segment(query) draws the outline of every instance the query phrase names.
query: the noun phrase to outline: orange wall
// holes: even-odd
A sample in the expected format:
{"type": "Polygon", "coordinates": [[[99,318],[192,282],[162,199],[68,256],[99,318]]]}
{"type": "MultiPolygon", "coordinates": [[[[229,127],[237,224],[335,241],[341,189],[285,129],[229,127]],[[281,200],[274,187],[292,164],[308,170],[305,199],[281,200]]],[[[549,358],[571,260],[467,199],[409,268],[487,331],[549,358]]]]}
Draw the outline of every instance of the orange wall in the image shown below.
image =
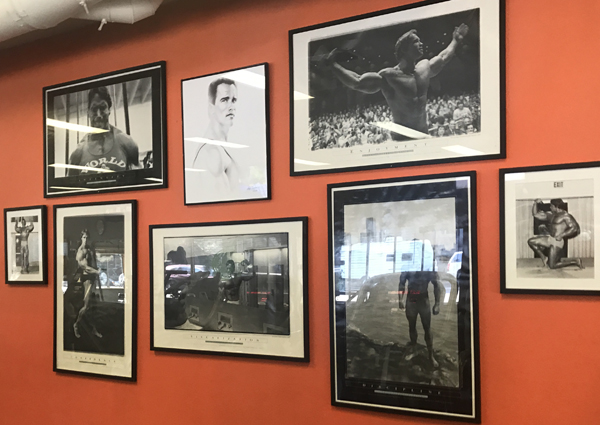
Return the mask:
{"type": "MultiPolygon", "coordinates": [[[[52,285],[32,287],[0,285],[0,424],[108,424],[145,423],[260,424],[384,424],[439,423],[443,421],[331,407],[330,402],[326,187],[327,183],[470,170],[477,170],[482,423],[487,424],[594,424],[600,419],[599,310],[598,298],[573,296],[508,296],[499,294],[498,225],[498,168],[599,160],[598,123],[600,27],[600,3],[593,0],[507,0],[507,160],[501,160],[298,177],[289,177],[288,30],[405,3],[389,0],[272,0],[223,2],[196,0],[166,7],[159,18],[151,18],[132,27],[107,25],[101,33],[91,28],[0,53],[0,142],[3,148],[0,158],[0,208],[41,204],[61,204],[135,198],[139,200],[138,305],[138,382],[130,383],[53,373],[52,368],[53,301],[52,285]],[[309,216],[310,364],[201,355],[157,353],[150,351],[150,321],[148,229],[149,224],[252,219],[303,215],[309,216]],[[44,200],[43,193],[42,87],[150,62],[167,60],[169,189],[44,200]],[[180,79],[262,62],[269,62],[271,97],[272,200],[223,205],[183,206],[180,79]]],[[[50,277],[54,273],[50,246],[50,277]]]]}

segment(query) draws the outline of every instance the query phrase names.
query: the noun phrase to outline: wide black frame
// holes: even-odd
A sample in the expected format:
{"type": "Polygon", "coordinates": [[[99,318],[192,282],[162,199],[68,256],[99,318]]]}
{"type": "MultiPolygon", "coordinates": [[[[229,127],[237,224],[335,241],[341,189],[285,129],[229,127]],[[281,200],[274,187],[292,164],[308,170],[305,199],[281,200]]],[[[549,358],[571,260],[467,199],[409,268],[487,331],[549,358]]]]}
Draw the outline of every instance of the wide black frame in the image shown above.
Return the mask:
{"type": "MultiPolygon", "coordinates": [[[[499,188],[500,270],[500,292],[504,294],[571,295],[600,295],[600,283],[594,273],[598,249],[593,234],[600,224],[600,206],[597,186],[600,185],[600,161],[572,163],[505,168],[499,170],[499,188]],[[572,210],[568,210],[569,214],[573,213],[581,232],[572,239],[585,238],[591,242],[587,250],[580,247],[578,251],[591,253],[591,259],[583,257],[578,258],[586,266],[583,270],[573,267],[553,270],[538,263],[532,267],[524,265],[518,266],[519,252],[517,229],[519,220],[516,208],[509,207],[517,202],[529,201],[528,215],[531,215],[533,199],[541,199],[547,207],[551,198],[566,200],[567,207],[579,198],[579,203],[574,205],[580,213],[585,210],[584,221],[580,221],[580,215],[572,210]],[[517,185],[530,185],[527,195],[517,197],[517,185]],[[518,268],[536,270],[535,275],[519,276],[518,268]],[[586,197],[588,206],[584,207],[581,203],[586,197]],[[589,186],[581,180],[589,180],[589,186]],[[568,189],[572,193],[564,193],[568,189]],[[508,267],[515,262],[515,266],[508,267]]],[[[570,237],[565,246],[566,254],[569,250],[570,237]]],[[[532,232],[529,237],[536,235],[532,232]]],[[[536,254],[534,262],[538,259],[536,254]]]]}
{"type": "MultiPolygon", "coordinates": [[[[263,200],[271,200],[270,136],[270,102],[269,79],[269,66],[268,62],[264,62],[246,66],[183,79],[181,81],[182,140],[184,195],[184,205],[196,205],[239,202],[263,200]],[[266,188],[258,187],[259,191],[265,191],[263,196],[250,196],[251,192],[245,196],[233,195],[224,196],[220,199],[216,198],[203,200],[191,200],[188,191],[189,186],[187,174],[193,172],[190,158],[192,154],[186,145],[186,124],[185,117],[187,111],[193,111],[194,115],[202,118],[195,118],[192,125],[197,125],[197,121],[204,120],[205,110],[199,111],[198,105],[191,105],[186,108],[185,102],[186,96],[184,85],[209,78],[213,79],[219,76],[236,80],[236,72],[251,72],[247,69],[263,67],[264,77],[264,89],[263,101],[264,115],[257,120],[251,119],[250,125],[259,130],[264,132],[264,140],[260,140],[264,145],[264,171],[265,175],[264,183],[266,188]]],[[[260,88],[255,80],[246,81],[242,77],[235,84],[243,84],[247,93],[260,88]]],[[[246,137],[253,136],[258,131],[247,130],[243,132],[246,137]]],[[[204,98],[204,96],[191,96],[194,102],[204,98]]],[[[195,87],[189,87],[190,93],[199,89],[195,87]]],[[[257,112],[251,105],[247,109],[257,112]]],[[[233,126],[238,129],[241,125],[237,123],[233,126]]],[[[246,118],[246,127],[248,127],[248,118],[246,118]]],[[[255,98],[253,102],[257,102],[259,98],[255,98]]],[[[248,164],[254,167],[255,164],[248,164]]],[[[205,88],[203,83],[201,88],[205,88]]]]}
{"type": "MultiPolygon", "coordinates": [[[[483,25],[493,25],[496,35],[490,36],[490,29],[481,35],[480,45],[486,44],[486,49],[481,48],[480,69],[480,91],[482,99],[481,107],[484,123],[480,126],[487,129],[484,136],[480,129],[477,137],[445,137],[450,141],[442,143],[440,138],[416,139],[401,142],[377,144],[363,144],[337,149],[316,149],[310,135],[311,130],[309,122],[311,113],[305,103],[313,96],[316,103],[322,101],[322,97],[310,93],[310,79],[307,75],[321,72],[318,68],[334,45],[329,45],[326,53],[322,49],[326,42],[315,52],[309,51],[309,43],[320,42],[329,36],[342,38],[338,47],[345,63],[361,56],[355,49],[365,33],[383,26],[404,24],[422,9],[427,11],[424,17],[415,19],[422,20],[431,17],[438,17],[461,8],[461,0],[428,0],[296,29],[289,31],[290,71],[290,176],[354,171],[361,170],[506,158],[505,39],[505,0],[494,0],[493,10],[498,10],[498,16],[491,16],[489,11],[482,15],[483,25]],[[360,21],[383,19],[375,22],[367,30],[359,25],[360,21]],[[346,37],[354,27],[356,31],[352,37],[346,37]],[[395,14],[398,18],[391,17],[385,22],[385,16],[395,14]],[[431,12],[426,8],[437,8],[439,12],[431,12]],[[487,147],[481,148],[483,141],[487,147]],[[294,63],[301,60],[301,64],[294,63]]],[[[492,3],[481,0],[476,7],[487,8],[492,3]]],[[[393,52],[395,39],[390,43],[383,43],[393,52]]],[[[464,11],[472,7],[472,2],[465,2],[464,11]]]]}
{"type": "MultiPolygon", "coordinates": [[[[47,209],[46,205],[36,205],[38,206],[17,207],[4,209],[4,244],[5,250],[4,254],[5,260],[5,284],[39,284],[44,285],[48,284],[48,268],[47,239],[48,235],[47,222],[47,209]],[[40,218],[40,223],[42,227],[39,240],[40,246],[39,253],[41,257],[39,262],[41,267],[41,273],[38,273],[41,279],[37,280],[27,279],[12,279],[10,275],[11,273],[10,269],[9,252],[14,252],[9,247],[9,235],[8,222],[9,216],[25,216],[27,212],[35,212],[40,218]]],[[[32,275],[28,274],[28,277],[32,275]]]]}
{"type": "Polygon", "coordinates": [[[222,222],[151,225],[149,229],[150,267],[150,286],[151,290],[150,303],[150,332],[151,350],[156,351],[231,356],[299,362],[310,362],[309,340],[308,293],[308,217],[287,217],[253,220],[222,222]],[[170,328],[166,330],[164,321],[166,300],[165,261],[167,257],[163,242],[167,238],[189,238],[209,236],[262,236],[266,233],[282,233],[288,232],[289,302],[289,335],[273,335],[269,333],[244,333],[216,330],[208,331],[170,328]]]}
{"type": "MultiPolygon", "coordinates": [[[[137,200],[132,200],[121,201],[54,205],[54,267],[55,279],[53,291],[54,302],[53,351],[53,372],[100,377],[133,382],[137,381],[137,200]],[[123,355],[106,352],[94,352],[90,350],[65,350],[64,319],[66,312],[64,301],[59,302],[58,296],[66,295],[72,285],[70,281],[65,291],[64,274],[59,277],[59,271],[65,271],[64,259],[59,263],[58,254],[68,245],[63,242],[64,232],[58,232],[61,227],[64,231],[64,223],[58,225],[59,216],[63,219],[79,219],[92,218],[96,225],[87,227],[92,241],[110,230],[107,218],[123,216],[123,255],[129,254],[130,259],[122,262],[122,268],[124,293],[117,294],[117,302],[112,304],[123,304],[123,355]],[[59,332],[59,322],[63,325],[59,332]],[[59,304],[63,309],[59,312],[59,304]],[[59,321],[59,313],[63,319],[59,321]]],[[[95,351],[99,350],[90,334],[91,330],[82,329],[80,339],[88,338],[87,345],[93,344],[95,351]]],[[[101,339],[104,344],[111,335],[105,333],[101,339]]],[[[98,309],[96,300],[90,309],[98,309]]],[[[111,315],[105,315],[104,322],[110,320],[111,315]]],[[[95,253],[94,244],[91,249],[95,253]]],[[[88,323],[83,326],[89,327],[88,323]]]]}
{"type": "MultiPolygon", "coordinates": [[[[329,273],[330,297],[331,401],[334,406],[347,407],[478,423],[481,419],[479,356],[476,201],[476,172],[466,172],[332,184],[328,185],[329,273]],[[377,210],[385,209],[397,215],[396,222],[402,214],[421,216],[403,206],[382,206],[381,202],[418,201],[450,202],[454,198],[456,241],[455,250],[462,250],[461,264],[455,276],[455,292],[446,292],[457,296],[455,318],[458,330],[456,336],[458,355],[454,361],[458,361],[457,372],[460,382],[456,387],[410,382],[386,381],[387,368],[381,367],[386,375],[376,379],[350,376],[362,367],[353,363],[361,360],[360,354],[357,350],[350,359],[348,355],[349,330],[346,315],[347,306],[351,306],[354,299],[368,304],[370,298],[377,300],[385,293],[385,304],[394,302],[388,294],[396,294],[385,285],[394,284],[404,272],[404,254],[397,256],[397,241],[393,226],[388,224],[390,232],[386,232],[381,225],[380,234],[394,235],[394,253],[384,258],[387,263],[393,257],[393,273],[370,277],[368,271],[369,255],[365,254],[366,262],[365,277],[360,280],[361,289],[353,294],[351,276],[354,258],[346,246],[347,259],[342,248],[346,243],[354,247],[351,231],[357,232],[356,219],[359,209],[370,204],[378,204],[377,210]],[[345,229],[344,212],[347,211],[350,229],[345,229]],[[396,273],[396,261],[400,261],[400,273],[396,273]],[[383,293],[377,295],[377,284],[383,293]]],[[[360,216],[368,228],[370,220],[372,229],[361,233],[360,244],[377,234],[377,219],[360,216]]],[[[438,249],[434,245],[433,266],[428,270],[437,270],[437,280],[451,279],[449,271],[445,274],[438,270],[438,249]]],[[[374,347],[365,360],[378,365],[386,362],[374,347]]],[[[397,344],[380,336],[379,344],[388,347],[388,357],[397,344]]],[[[368,348],[369,340],[362,326],[358,326],[362,344],[368,348]]],[[[431,224],[435,219],[436,211],[428,219],[431,224]]],[[[418,322],[418,332],[421,339],[423,330],[418,322]]],[[[358,309],[353,311],[351,320],[355,320],[358,309]]],[[[405,243],[416,243],[417,239],[407,239],[405,243]]],[[[386,213],[381,218],[381,223],[391,223],[385,220],[386,213]]],[[[421,269],[426,265],[424,253],[421,269]]],[[[425,242],[419,250],[425,253],[425,242]]],[[[381,306],[382,311],[390,307],[381,306]]],[[[435,350],[436,339],[432,342],[435,350]]],[[[379,264],[373,259],[372,264],[379,264]]]]}
{"type": "MultiPolygon", "coordinates": [[[[167,188],[167,146],[166,91],[166,62],[160,61],[152,63],[97,75],[54,85],[43,88],[44,180],[44,198],[120,191],[167,188]],[[70,104],[69,96],[75,95],[79,103],[76,107],[78,120],[83,100],[78,94],[98,86],[119,87],[125,124],[119,124],[116,128],[129,135],[134,126],[138,131],[150,133],[151,147],[143,158],[139,150],[139,168],[128,169],[124,171],[102,172],[93,171],[87,175],[57,176],[56,167],[68,169],[71,150],[69,146],[69,135],[76,130],[77,139],[74,144],[78,144],[82,138],[79,133],[87,134],[84,130],[90,127],[86,126],[68,130],[65,135],[64,148],[65,164],[58,162],[57,143],[56,135],[60,128],[47,124],[49,119],[54,119],[54,103],[59,97],[64,96],[65,109],[69,111],[69,118],[73,108],[70,104]],[[141,116],[134,121],[130,110],[137,106],[150,103],[150,110],[143,114],[151,116],[150,122],[141,116]],[[136,91],[149,77],[150,87],[140,88],[139,93],[133,93],[134,100],[128,100],[126,83],[137,84],[136,91]],[[137,105],[131,103],[137,98],[141,99],[137,105]]],[[[110,112],[117,118],[116,93],[110,95],[115,98],[110,112]]],[[[147,138],[134,139],[133,140],[138,146],[147,138]]],[[[97,171],[100,167],[96,164],[91,167],[97,171]]]]}

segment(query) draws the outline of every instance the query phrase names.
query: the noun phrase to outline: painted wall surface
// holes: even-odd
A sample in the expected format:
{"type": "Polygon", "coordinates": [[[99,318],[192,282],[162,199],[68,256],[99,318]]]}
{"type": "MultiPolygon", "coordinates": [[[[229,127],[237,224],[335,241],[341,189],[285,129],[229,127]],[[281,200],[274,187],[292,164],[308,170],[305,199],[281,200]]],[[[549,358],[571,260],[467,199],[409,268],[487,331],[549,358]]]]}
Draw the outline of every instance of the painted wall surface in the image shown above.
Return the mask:
{"type": "MultiPolygon", "coordinates": [[[[160,15],[131,26],[106,25],[102,32],[89,28],[0,53],[0,182],[0,208],[47,203],[52,224],[51,205],[138,198],[138,382],[132,383],[52,373],[53,286],[20,287],[0,284],[0,424],[121,424],[140,423],[265,424],[385,424],[440,423],[444,421],[331,407],[330,400],[326,185],[330,183],[470,170],[477,170],[480,333],[482,418],[484,425],[593,424],[600,419],[600,370],[598,366],[600,307],[598,298],[570,296],[507,296],[499,293],[498,168],[600,160],[596,129],[600,83],[596,67],[600,45],[600,2],[589,0],[506,0],[507,159],[299,177],[289,177],[289,97],[288,30],[407,3],[391,0],[274,0],[217,2],[212,0],[169,5],[160,15]],[[310,364],[201,355],[150,352],[150,321],[148,229],[149,224],[238,220],[307,215],[309,219],[310,364]],[[169,189],[44,200],[43,195],[42,87],[160,60],[167,61],[167,94],[169,189]],[[184,206],[180,80],[262,62],[270,63],[272,200],[222,205],[184,206]]],[[[54,273],[50,246],[50,277],[54,273]]]]}

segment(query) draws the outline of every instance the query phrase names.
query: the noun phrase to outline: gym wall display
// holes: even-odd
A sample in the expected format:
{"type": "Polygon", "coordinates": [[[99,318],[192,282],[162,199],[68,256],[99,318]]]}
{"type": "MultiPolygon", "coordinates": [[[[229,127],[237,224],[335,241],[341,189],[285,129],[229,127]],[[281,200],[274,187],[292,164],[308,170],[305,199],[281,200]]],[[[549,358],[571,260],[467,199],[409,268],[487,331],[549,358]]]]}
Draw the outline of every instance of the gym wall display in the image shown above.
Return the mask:
{"type": "Polygon", "coordinates": [[[46,205],[28,207],[8,208],[4,210],[5,230],[5,284],[47,284],[47,234],[46,205]]]}
{"type": "Polygon", "coordinates": [[[595,271],[598,263],[595,253],[600,251],[599,241],[594,232],[600,224],[600,206],[596,204],[600,198],[600,162],[593,162],[516,168],[500,170],[500,225],[501,293],[600,295],[600,282],[595,271]]]}
{"type": "Polygon", "coordinates": [[[184,166],[184,201],[185,205],[253,200],[270,199],[269,134],[269,110],[268,63],[256,65],[188,79],[182,81],[182,110],[184,166]]]}
{"type": "Polygon", "coordinates": [[[504,0],[435,0],[413,4],[293,30],[289,34],[290,57],[291,149],[290,167],[291,175],[315,174],[413,165],[505,158],[505,121],[504,0]]]}
{"type": "Polygon", "coordinates": [[[177,351],[231,355],[309,362],[307,260],[307,217],[245,221],[193,224],[157,225],[150,226],[151,289],[151,349],[159,351],[177,351]]]}
{"type": "Polygon", "coordinates": [[[132,381],[136,381],[137,290],[136,201],[121,201],[123,202],[64,205],[54,206],[54,263],[55,267],[54,308],[54,371],[94,375],[132,381]]]}
{"type": "Polygon", "coordinates": [[[331,354],[331,380],[333,405],[480,423],[479,358],[475,199],[476,174],[469,172],[328,185],[331,354]]]}
{"type": "Polygon", "coordinates": [[[167,187],[166,128],[165,61],[149,64],[43,88],[44,106],[44,197],[52,197],[96,193],[100,192],[162,188],[167,187]]]}

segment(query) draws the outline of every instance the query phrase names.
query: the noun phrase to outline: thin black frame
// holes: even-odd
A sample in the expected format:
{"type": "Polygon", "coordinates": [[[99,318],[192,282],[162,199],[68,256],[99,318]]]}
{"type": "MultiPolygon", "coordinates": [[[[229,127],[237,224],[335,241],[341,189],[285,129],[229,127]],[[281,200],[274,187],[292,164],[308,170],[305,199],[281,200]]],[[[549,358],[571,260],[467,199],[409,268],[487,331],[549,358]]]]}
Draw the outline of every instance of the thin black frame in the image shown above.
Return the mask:
{"type": "Polygon", "coordinates": [[[48,285],[48,266],[47,239],[48,235],[47,222],[47,209],[46,205],[39,205],[37,206],[6,208],[4,210],[4,236],[5,258],[5,284],[20,284],[43,285],[48,285]],[[12,212],[18,212],[21,211],[37,211],[40,217],[40,221],[42,225],[42,230],[40,240],[42,257],[40,261],[42,268],[42,281],[26,280],[9,280],[9,274],[8,241],[8,233],[7,222],[8,214],[12,212]]]}
{"type": "Polygon", "coordinates": [[[505,176],[509,174],[522,173],[532,173],[548,171],[554,171],[569,170],[591,168],[598,168],[600,173],[600,162],[596,161],[592,162],[571,163],[509,168],[504,168],[499,170],[499,205],[500,257],[500,292],[504,294],[554,295],[600,295],[600,289],[596,290],[583,290],[563,289],[559,290],[549,289],[537,289],[527,288],[523,289],[506,287],[506,281],[507,277],[506,268],[506,195],[505,176]]]}
{"type": "Polygon", "coordinates": [[[156,62],[53,85],[43,88],[43,131],[44,139],[43,143],[44,157],[44,198],[49,198],[111,192],[165,188],[168,187],[167,158],[167,125],[166,102],[166,61],[156,62]],[[49,99],[53,101],[55,96],[78,92],[102,85],[108,85],[138,80],[149,76],[152,81],[152,122],[148,124],[152,129],[152,143],[153,167],[122,171],[111,174],[111,179],[105,178],[100,174],[94,173],[87,176],[59,177],[54,177],[54,167],[50,167],[50,160],[54,161],[54,149],[49,147],[54,143],[54,130],[49,131],[49,127],[46,122],[50,108],[49,99]],[[57,184],[62,189],[50,190],[53,184],[57,184]],[[72,186],[65,188],[69,182],[72,186]]]}
{"type": "MultiPolygon", "coordinates": [[[[284,218],[276,218],[253,220],[201,223],[189,223],[154,225],[149,225],[150,277],[150,349],[154,351],[171,352],[180,352],[194,354],[200,354],[241,357],[260,359],[266,359],[308,363],[310,359],[309,335],[308,284],[308,217],[288,217],[284,218]],[[237,226],[271,224],[299,223],[301,227],[302,246],[301,251],[302,263],[301,267],[302,275],[302,299],[297,306],[301,305],[302,319],[302,335],[303,351],[302,356],[291,356],[222,351],[204,350],[193,348],[158,347],[155,343],[155,302],[156,304],[154,282],[155,278],[154,261],[154,231],[163,229],[200,228],[206,228],[222,226],[237,226]]],[[[214,332],[214,334],[221,333],[227,335],[236,334],[231,332],[214,332]]],[[[163,265],[161,263],[160,274],[164,275],[163,265]]],[[[252,234],[256,232],[244,232],[244,234],[252,234]]],[[[163,277],[160,284],[165,285],[163,277]]],[[[288,248],[293,244],[289,241],[288,248]]],[[[290,328],[290,337],[293,334],[290,328]]],[[[293,303],[290,297],[290,305],[293,303]]],[[[242,335],[253,335],[251,334],[238,334],[242,335]]],[[[266,233],[261,230],[260,234],[266,233]]]]}
{"type": "MultiPolygon", "coordinates": [[[[333,406],[348,407],[352,408],[477,423],[481,423],[478,291],[476,192],[476,171],[351,182],[328,185],[328,260],[329,270],[331,402],[333,406]],[[363,389],[356,386],[346,386],[345,368],[347,358],[338,347],[345,347],[345,328],[346,322],[340,311],[345,315],[345,308],[338,305],[336,300],[335,255],[335,240],[343,236],[343,224],[341,231],[334,224],[340,220],[345,205],[360,204],[360,202],[336,203],[334,199],[336,189],[350,188],[363,199],[369,199],[366,203],[381,202],[375,196],[382,195],[389,201],[446,198],[454,193],[457,225],[460,219],[459,211],[468,216],[468,231],[463,233],[462,244],[469,249],[468,253],[463,252],[462,259],[461,275],[458,279],[460,286],[467,285],[470,291],[462,291],[457,313],[459,337],[460,362],[470,364],[470,368],[463,368],[460,374],[460,380],[471,385],[464,385],[468,389],[460,388],[455,390],[426,385],[394,383],[405,388],[400,392],[394,390],[387,394],[377,396],[379,385],[386,385],[383,381],[370,388],[363,389]],[[415,196],[408,193],[408,198],[396,199],[392,189],[388,191],[389,185],[410,184],[411,181],[421,186],[415,190],[424,190],[427,194],[426,198],[415,196]],[[437,402],[457,408],[458,400],[463,403],[461,408],[472,407],[470,415],[433,409],[437,402]],[[429,390],[442,388],[443,396],[434,400],[427,406],[428,401],[422,402],[423,398],[433,397],[429,390]],[[452,187],[453,179],[468,179],[468,187],[452,187]],[[338,396],[338,386],[349,396],[345,401],[338,396]],[[437,192],[426,185],[440,185],[441,191],[437,192]],[[369,402],[368,399],[380,401],[378,403],[369,402]],[[371,185],[377,185],[377,188],[367,188],[371,185]],[[471,297],[465,297],[464,293],[469,293],[471,297]],[[411,394],[403,397],[402,392],[411,394]],[[470,256],[470,275],[468,269],[470,256]],[[413,398],[412,394],[420,394],[413,398]],[[469,342],[465,335],[469,335],[469,342]]],[[[352,201],[354,194],[345,196],[352,201]]],[[[409,186],[414,189],[415,185],[409,186]]]]}
{"type": "Polygon", "coordinates": [[[269,80],[269,67],[267,62],[260,63],[213,73],[184,79],[181,80],[181,102],[182,124],[182,151],[183,159],[184,205],[200,205],[250,201],[271,200],[271,177],[270,154],[270,103],[269,80]],[[263,65],[264,69],[265,87],[264,91],[265,123],[265,155],[266,175],[267,193],[266,197],[254,198],[246,198],[200,202],[187,202],[187,182],[185,174],[186,155],[185,142],[184,104],[184,99],[183,88],[184,82],[247,69],[263,65]]]}
{"type": "MultiPolygon", "coordinates": [[[[137,269],[137,200],[124,200],[126,201],[103,202],[55,205],[53,209],[54,237],[54,267],[55,279],[53,291],[54,305],[53,311],[54,315],[53,320],[53,372],[79,375],[100,377],[124,381],[135,382],[137,378],[137,296],[137,277],[138,279],[137,269]],[[59,279],[57,275],[57,248],[59,240],[57,233],[57,210],[64,209],[87,207],[110,206],[112,205],[129,205],[131,209],[131,235],[130,233],[132,254],[131,263],[131,273],[132,277],[131,288],[131,371],[130,376],[123,376],[99,373],[95,373],[69,369],[60,369],[57,365],[57,343],[58,339],[57,328],[57,296],[59,292],[63,293],[57,283],[59,279]]],[[[124,228],[124,238],[128,236],[124,228]]],[[[102,356],[100,355],[89,354],[93,357],[102,356]]],[[[127,322],[127,316],[123,320],[127,322]]],[[[62,276],[60,280],[62,287],[62,276]]],[[[126,323],[123,324],[125,329],[126,323]]]]}
{"type": "MultiPolygon", "coordinates": [[[[499,87],[498,100],[498,153],[477,155],[473,153],[465,153],[463,158],[459,152],[456,156],[437,159],[427,159],[404,161],[383,162],[371,165],[337,166],[312,170],[296,171],[295,162],[295,143],[294,98],[294,60],[293,37],[297,34],[376,17],[392,13],[400,12],[426,6],[448,2],[452,0],[426,0],[420,2],[368,13],[295,29],[289,31],[290,113],[290,176],[322,174],[386,168],[403,167],[410,166],[499,159],[506,158],[506,108],[505,45],[505,0],[497,0],[499,9],[498,24],[499,33],[498,46],[499,87]]],[[[380,153],[372,153],[366,155],[386,157],[380,153]]],[[[378,145],[373,145],[375,149],[378,145]]]]}

